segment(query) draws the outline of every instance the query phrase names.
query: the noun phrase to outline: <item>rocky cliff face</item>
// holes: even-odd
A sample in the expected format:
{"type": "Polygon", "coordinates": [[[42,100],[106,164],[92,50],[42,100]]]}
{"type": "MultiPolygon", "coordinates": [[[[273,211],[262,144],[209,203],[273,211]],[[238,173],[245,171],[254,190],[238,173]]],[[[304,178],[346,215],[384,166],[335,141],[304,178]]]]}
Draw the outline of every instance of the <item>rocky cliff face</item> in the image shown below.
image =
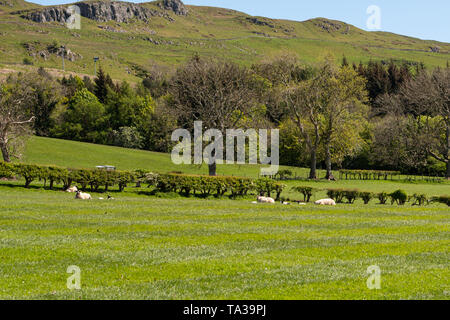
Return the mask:
{"type": "Polygon", "coordinates": [[[188,11],[182,1],[178,0],[163,0],[159,5],[162,9],[173,11],[175,14],[180,15],[187,15],[188,11]]]}
{"type": "Polygon", "coordinates": [[[51,7],[43,9],[43,10],[27,12],[20,12],[22,15],[22,17],[32,21],[41,23],[46,22],[59,22],[64,23],[71,15],[67,9],[58,5],[57,7],[51,7]]]}
{"type": "MultiPolygon", "coordinates": [[[[144,21],[148,21],[153,17],[158,16],[173,20],[166,11],[172,11],[178,15],[187,15],[187,10],[181,0],[165,0],[159,4],[163,11],[153,10],[134,3],[111,1],[85,2],[77,2],[76,4],[80,9],[80,16],[101,22],[113,21],[126,23],[133,19],[144,21]]],[[[71,15],[67,7],[61,6],[49,7],[33,11],[21,12],[22,17],[35,22],[57,22],[64,23],[71,15]]]]}

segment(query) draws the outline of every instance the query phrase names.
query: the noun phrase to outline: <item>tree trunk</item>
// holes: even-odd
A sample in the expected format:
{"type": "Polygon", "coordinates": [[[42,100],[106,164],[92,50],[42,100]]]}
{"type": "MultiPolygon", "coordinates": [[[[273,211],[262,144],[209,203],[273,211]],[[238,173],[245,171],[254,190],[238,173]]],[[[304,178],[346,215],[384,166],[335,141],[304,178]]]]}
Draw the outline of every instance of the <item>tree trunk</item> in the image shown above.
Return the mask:
{"type": "Polygon", "coordinates": [[[317,158],[316,154],[316,150],[312,150],[311,152],[310,169],[309,179],[317,179],[316,168],[317,158]]]}
{"type": "Polygon", "coordinates": [[[213,163],[208,165],[209,169],[209,176],[216,176],[216,162],[213,163]]]}
{"type": "Polygon", "coordinates": [[[333,178],[334,178],[332,174],[331,154],[331,153],[329,144],[327,144],[326,147],[326,175],[325,179],[329,180],[333,178]]]}
{"type": "Polygon", "coordinates": [[[450,150],[450,125],[448,124],[447,123],[446,132],[446,137],[447,147],[446,152],[444,156],[446,159],[447,160],[446,165],[446,177],[449,181],[450,179],[450,154],[449,156],[450,150]]]}
{"type": "Polygon", "coordinates": [[[3,142],[0,146],[2,153],[4,162],[9,162],[7,163],[11,162],[9,152],[7,148],[7,145],[4,143],[3,142]]]}
{"type": "Polygon", "coordinates": [[[450,180],[450,159],[449,159],[446,164],[446,176],[447,180],[450,180]]]}

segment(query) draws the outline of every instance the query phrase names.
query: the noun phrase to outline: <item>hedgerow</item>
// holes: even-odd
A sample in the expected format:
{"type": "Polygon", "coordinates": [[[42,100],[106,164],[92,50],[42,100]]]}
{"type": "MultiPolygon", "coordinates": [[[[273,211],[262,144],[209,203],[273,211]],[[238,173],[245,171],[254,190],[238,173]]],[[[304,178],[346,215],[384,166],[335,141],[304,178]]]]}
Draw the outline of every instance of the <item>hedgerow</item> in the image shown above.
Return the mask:
{"type": "Polygon", "coordinates": [[[320,191],[319,189],[311,188],[313,187],[303,186],[295,186],[297,187],[293,187],[292,190],[300,193],[303,194],[304,199],[303,200],[304,202],[309,203],[311,198],[316,192],[320,191]]]}
{"type": "Polygon", "coordinates": [[[397,171],[389,171],[367,170],[340,170],[339,172],[341,180],[342,179],[347,179],[345,180],[351,179],[356,180],[354,179],[361,180],[379,180],[383,179],[386,180],[390,177],[392,178],[401,174],[401,172],[397,171]]]}

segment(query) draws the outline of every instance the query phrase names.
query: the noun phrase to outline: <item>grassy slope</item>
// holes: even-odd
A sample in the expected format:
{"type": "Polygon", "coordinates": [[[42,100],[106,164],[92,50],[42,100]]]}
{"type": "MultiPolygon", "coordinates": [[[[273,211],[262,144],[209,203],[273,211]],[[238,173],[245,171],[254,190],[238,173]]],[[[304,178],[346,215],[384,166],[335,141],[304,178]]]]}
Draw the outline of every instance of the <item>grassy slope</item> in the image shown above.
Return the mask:
{"type": "MultiPolygon", "coordinates": [[[[135,74],[128,74],[124,71],[134,64],[144,68],[154,63],[166,65],[172,67],[198,52],[203,55],[227,57],[248,65],[267,56],[273,56],[288,51],[297,53],[304,62],[313,63],[330,52],[339,60],[344,53],[352,62],[375,60],[402,59],[425,62],[429,66],[444,66],[449,59],[450,44],[431,41],[426,41],[383,32],[366,32],[350,25],[346,35],[347,25],[342,23],[343,29],[336,31],[325,31],[319,25],[323,23],[318,19],[299,22],[258,18],[274,25],[274,28],[256,25],[246,20],[247,14],[225,9],[189,6],[190,13],[186,18],[173,15],[175,23],[162,18],[154,18],[147,24],[139,22],[129,24],[112,22],[102,23],[82,18],[82,30],[70,30],[61,25],[49,23],[39,24],[22,19],[17,15],[8,14],[18,8],[0,7],[0,40],[2,44],[0,51],[1,68],[23,70],[22,59],[28,55],[20,43],[34,41],[48,44],[55,40],[82,55],[83,59],[73,62],[66,61],[66,70],[73,71],[82,74],[92,74],[93,70],[92,56],[99,56],[103,67],[116,78],[137,81],[135,74]],[[112,32],[99,29],[99,25],[107,25],[123,32],[112,32]],[[429,53],[431,46],[440,46],[443,53],[429,53]],[[145,40],[146,36],[164,43],[157,45],[145,40]],[[166,44],[170,40],[174,44],[166,44]],[[150,34],[153,30],[157,35],[150,34]]],[[[48,61],[38,58],[34,59],[35,66],[61,69],[61,60],[54,55],[48,61]]],[[[156,8],[155,4],[148,2],[145,6],[156,8]]]]}
{"type": "Polygon", "coordinates": [[[287,206],[254,205],[247,201],[180,199],[159,199],[127,193],[115,195],[116,200],[107,202],[98,200],[78,203],[71,194],[37,189],[29,190],[0,184],[0,298],[29,299],[231,299],[448,299],[450,272],[448,264],[450,239],[449,234],[450,211],[444,205],[419,208],[370,205],[340,205],[334,208],[287,206]],[[371,291],[366,288],[366,268],[376,264],[382,269],[382,289],[371,291]],[[70,291],[66,288],[67,268],[70,264],[81,267],[81,291],[70,291]]]}
{"type": "MultiPolygon", "coordinates": [[[[113,165],[122,170],[144,169],[159,172],[181,171],[185,173],[207,174],[208,170],[205,164],[201,167],[195,165],[189,166],[178,166],[173,164],[168,154],[128,149],[55,139],[38,137],[32,137],[28,143],[23,162],[78,168],[92,168],[98,165],[113,165]]],[[[425,193],[429,195],[439,195],[450,194],[450,183],[436,183],[412,184],[399,181],[342,181],[331,183],[324,181],[317,182],[288,182],[289,186],[298,185],[309,185],[321,189],[333,187],[338,188],[357,188],[361,190],[377,192],[385,191],[389,193],[398,189],[403,189],[410,194],[419,193],[425,193]]],[[[260,171],[260,166],[244,165],[218,165],[218,171],[219,175],[234,175],[252,177],[257,177],[260,171]]],[[[306,177],[309,169],[301,168],[290,168],[297,176],[306,177]]],[[[292,192],[288,188],[284,195],[299,199],[299,195],[292,192]]],[[[326,192],[320,192],[316,197],[324,197],[326,192]]],[[[323,170],[319,175],[324,176],[323,170]]]]}

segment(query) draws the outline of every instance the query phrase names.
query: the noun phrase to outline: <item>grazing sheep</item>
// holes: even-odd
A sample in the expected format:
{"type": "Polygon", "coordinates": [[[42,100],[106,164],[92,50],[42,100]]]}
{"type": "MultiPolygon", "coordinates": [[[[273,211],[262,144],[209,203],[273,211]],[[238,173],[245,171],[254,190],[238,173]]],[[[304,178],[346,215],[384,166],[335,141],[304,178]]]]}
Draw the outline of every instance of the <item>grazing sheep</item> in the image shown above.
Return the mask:
{"type": "Polygon", "coordinates": [[[322,199],[315,202],[316,205],[321,205],[336,206],[336,202],[332,199],[322,199]]]}
{"type": "Polygon", "coordinates": [[[76,193],[78,190],[79,189],[75,186],[71,187],[70,187],[64,191],[71,193],[76,193]]]}
{"type": "Polygon", "coordinates": [[[76,194],[75,199],[87,200],[91,200],[92,198],[90,194],[86,193],[84,193],[78,190],[76,194]]]}
{"type": "Polygon", "coordinates": [[[257,199],[258,202],[261,203],[266,203],[275,204],[275,200],[272,198],[268,197],[258,196],[257,199]]]}

